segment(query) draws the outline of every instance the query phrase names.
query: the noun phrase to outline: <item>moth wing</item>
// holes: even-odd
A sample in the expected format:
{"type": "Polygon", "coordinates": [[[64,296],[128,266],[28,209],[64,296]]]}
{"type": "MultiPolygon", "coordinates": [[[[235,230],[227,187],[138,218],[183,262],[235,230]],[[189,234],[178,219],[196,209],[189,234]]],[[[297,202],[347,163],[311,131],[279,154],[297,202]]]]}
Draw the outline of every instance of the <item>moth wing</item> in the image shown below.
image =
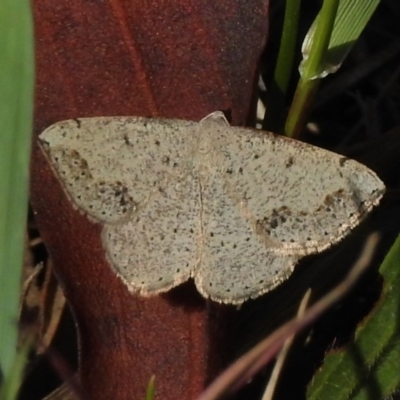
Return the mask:
{"type": "Polygon", "coordinates": [[[160,183],[167,181],[179,171],[185,168],[193,142],[189,140],[197,123],[187,121],[150,119],[138,117],[98,117],[64,121],[51,125],[39,136],[40,144],[48,160],[55,171],[66,193],[72,200],[76,207],[97,221],[109,223],[115,223],[125,219],[148,198],[160,183]]]}

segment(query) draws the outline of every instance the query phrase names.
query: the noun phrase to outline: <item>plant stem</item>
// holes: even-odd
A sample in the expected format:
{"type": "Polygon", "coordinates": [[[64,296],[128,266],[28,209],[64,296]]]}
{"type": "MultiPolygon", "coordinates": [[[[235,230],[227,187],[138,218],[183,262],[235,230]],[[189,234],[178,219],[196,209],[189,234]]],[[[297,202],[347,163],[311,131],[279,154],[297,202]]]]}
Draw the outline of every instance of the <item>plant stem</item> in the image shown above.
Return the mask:
{"type": "Polygon", "coordinates": [[[320,80],[325,69],[325,59],[337,12],[340,0],[325,0],[321,10],[316,20],[316,27],[312,39],[312,43],[309,55],[304,60],[303,69],[290,110],[288,116],[285,127],[285,134],[290,137],[298,137],[300,134],[308,117],[312,103],[318,88],[320,80]]]}
{"type": "Polygon", "coordinates": [[[267,99],[267,108],[264,119],[263,125],[263,129],[275,132],[281,132],[282,128],[284,113],[284,102],[293,66],[294,54],[297,36],[298,23],[301,0],[287,0],[286,4],[283,28],[279,51],[274,74],[274,79],[268,92],[267,99]]]}

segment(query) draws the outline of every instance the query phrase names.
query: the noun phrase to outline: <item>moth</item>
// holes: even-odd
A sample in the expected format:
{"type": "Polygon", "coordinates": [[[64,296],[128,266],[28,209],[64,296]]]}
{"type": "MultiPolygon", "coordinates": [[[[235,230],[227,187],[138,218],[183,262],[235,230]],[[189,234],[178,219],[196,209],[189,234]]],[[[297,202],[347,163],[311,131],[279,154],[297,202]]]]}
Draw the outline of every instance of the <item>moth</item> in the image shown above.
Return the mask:
{"type": "Polygon", "coordinates": [[[221,112],[214,112],[198,122],[170,119],[153,119],[138,117],[100,117],[63,121],[50,126],[39,136],[40,146],[71,202],[92,221],[102,224],[102,240],[109,265],[132,292],[148,296],[164,292],[192,278],[201,294],[217,302],[238,304],[269,291],[288,278],[299,259],[309,254],[321,252],[339,241],[353,229],[380,200],[386,188],[375,173],[362,164],[339,155],[307,144],[270,133],[229,125],[221,112]]]}

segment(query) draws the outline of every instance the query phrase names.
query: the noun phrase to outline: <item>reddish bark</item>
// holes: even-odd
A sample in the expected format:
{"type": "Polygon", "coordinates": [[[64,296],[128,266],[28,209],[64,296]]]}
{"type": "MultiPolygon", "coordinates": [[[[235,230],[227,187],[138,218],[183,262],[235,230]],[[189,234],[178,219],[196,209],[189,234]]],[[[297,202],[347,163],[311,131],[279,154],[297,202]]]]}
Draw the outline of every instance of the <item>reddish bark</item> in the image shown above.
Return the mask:
{"type": "MultiPolygon", "coordinates": [[[[257,73],[258,60],[266,39],[268,5],[266,0],[251,0],[243,2],[219,1],[160,0],[155,2],[132,0],[87,1],[69,0],[60,1],[43,0],[33,3],[35,21],[37,76],[35,122],[36,134],[58,120],[89,116],[112,115],[133,115],[175,117],[197,120],[216,109],[230,111],[233,125],[244,124],[250,113],[257,73]]],[[[54,260],[57,274],[77,322],[80,342],[80,375],[82,384],[91,399],[142,399],[151,375],[155,374],[157,399],[193,399],[223,365],[229,340],[227,336],[231,308],[204,301],[190,282],[162,296],[146,299],[132,295],[110,269],[105,259],[100,239],[101,226],[92,223],[72,207],[39,150],[34,143],[32,166],[32,202],[42,235],[54,260]]]]}

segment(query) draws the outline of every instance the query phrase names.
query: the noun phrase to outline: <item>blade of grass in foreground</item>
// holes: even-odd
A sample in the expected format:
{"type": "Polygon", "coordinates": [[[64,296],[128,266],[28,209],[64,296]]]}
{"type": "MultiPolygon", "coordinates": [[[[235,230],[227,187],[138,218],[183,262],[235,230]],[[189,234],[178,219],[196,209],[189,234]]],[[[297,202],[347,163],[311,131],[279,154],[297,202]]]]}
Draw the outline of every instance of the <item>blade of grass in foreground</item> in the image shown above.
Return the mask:
{"type": "Polygon", "coordinates": [[[2,0],[0,10],[0,286],[0,369],[3,379],[7,380],[15,362],[18,330],[17,324],[20,282],[23,257],[23,247],[26,222],[28,195],[28,184],[32,119],[34,70],[33,63],[33,37],[30,4],[29,0],[2,0]]]}
{"type": "Polygon", "coordinates": [[[28,340],[17,353],[13,361],[13,364],[7,376],[7,379],[0,386],[0,400],[12,400],[16,399],[21,385],[21,379],[24,368],[29,347],[30,344],[28,340]]]}

